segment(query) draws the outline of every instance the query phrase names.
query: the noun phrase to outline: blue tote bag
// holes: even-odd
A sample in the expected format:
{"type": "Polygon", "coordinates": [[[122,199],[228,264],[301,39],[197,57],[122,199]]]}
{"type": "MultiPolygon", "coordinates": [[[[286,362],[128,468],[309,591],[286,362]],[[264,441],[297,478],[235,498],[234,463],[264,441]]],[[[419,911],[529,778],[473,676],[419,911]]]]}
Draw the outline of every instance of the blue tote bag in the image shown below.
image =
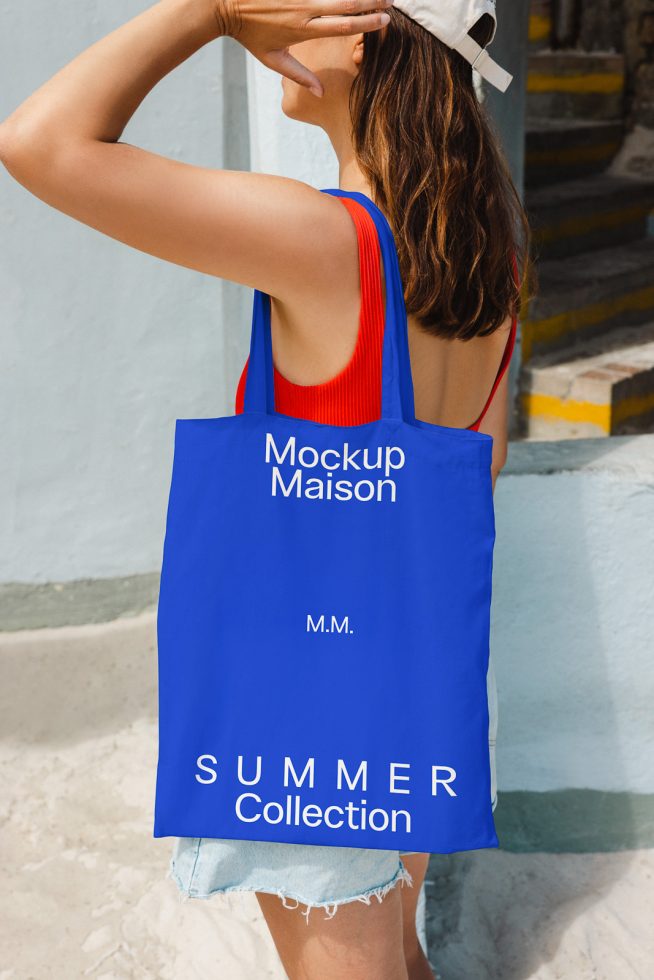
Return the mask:
{"type": "Polygon", "coordinates": [[[159,733],[154,836],[191,836],[445,853],[498,846],[491,804],[487,685],[492,567],[495,531],[491,470],[491,435],[431,424],[415,419],[405,304],[393,234],[382,212],[365,194],[325,188],[326,193],[353,197],[369,210],[378,232],[386,285],[381,418],[365,424],[338,427],[275,412],[269,296],[255,289],[249,362],[242,415],[177,421],[158,604],[159,733]]]}

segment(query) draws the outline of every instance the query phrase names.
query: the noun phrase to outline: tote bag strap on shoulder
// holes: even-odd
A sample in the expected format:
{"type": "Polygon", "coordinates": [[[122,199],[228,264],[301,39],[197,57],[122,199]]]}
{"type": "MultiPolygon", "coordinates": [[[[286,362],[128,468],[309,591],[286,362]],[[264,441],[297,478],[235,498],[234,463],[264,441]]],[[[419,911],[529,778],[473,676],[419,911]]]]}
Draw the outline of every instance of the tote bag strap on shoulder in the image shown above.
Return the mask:
{"type": "MultiPolygon", "coordinates": [[[[364,193],[326,187],[323,192],[338,196],[352,198],[366,208],[373,220],[378,234],[384,272],[386,296],[382,365],[382,396],[381,418],[415,424],[414,394],[409,351],[407,317],[396,246],[391,228],[383,212],[364,193]]],[[[274,379],[270,315],[270,295],[255,288],[249,359],[242,411],[275,415],[274,392],[274,379]]]]}

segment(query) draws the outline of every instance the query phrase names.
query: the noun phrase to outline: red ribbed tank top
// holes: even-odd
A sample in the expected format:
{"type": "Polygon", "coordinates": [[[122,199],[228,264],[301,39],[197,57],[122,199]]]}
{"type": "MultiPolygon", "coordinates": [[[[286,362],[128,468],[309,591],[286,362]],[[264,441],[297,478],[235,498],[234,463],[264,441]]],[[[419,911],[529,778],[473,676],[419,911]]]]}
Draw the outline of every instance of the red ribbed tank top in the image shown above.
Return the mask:
{"type": "MultiPolygon", "coordinates": [[[[353,355],[343,370],[327,381],[317,385],[303,385],[288,381],[273,364],[275,409],[283,414],[332,425],[357,425],[377,420],[381,414],[381,390],[384,311],[379,242],[374,222],[366,208],[354,199],[341,197],[341,201],[349,209],[355,224],[358,240],[361,289],[361,301],[358,333],[353,355]]],[[[477,430],[489,406],[511,358],[515,342],[517,320],[514,318],[498,372],[485,406],[476,421],[466,428],[477,430]]],[[[238,383],[235,401],[236,414],[242,413],[249,357],[245,364],[238,383]]]]}

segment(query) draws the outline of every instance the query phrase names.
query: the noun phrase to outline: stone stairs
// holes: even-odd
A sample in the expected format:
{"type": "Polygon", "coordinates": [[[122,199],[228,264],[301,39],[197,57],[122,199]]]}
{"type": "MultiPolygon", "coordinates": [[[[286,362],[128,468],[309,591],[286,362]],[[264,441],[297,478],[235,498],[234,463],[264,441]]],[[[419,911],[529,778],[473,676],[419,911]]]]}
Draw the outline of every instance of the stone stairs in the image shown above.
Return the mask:
{"type": "Polygon", "coordinates": [[[551,49],[552,25],[549,0],[532,0],[527,100],[525,203],[534,234],[534,257],[537,263],[538,291],[522,317],[522,360],[518,382],[519,438],[556,439],[654,431],[654,237],[650,237],[654,204],[654,182],[611,175],[609,167],[623,140],[625,72],[621,53],[551,49]]]}
{"type": "Polygon", "coordinates": [[[527,189],[525,197],[540,259],[565,258],[596,250],[640,240],[648,233],[649,214],[654,206],[654,183],[633,178],[615,177],[605,173],[597,173],[581,178],[553,182],[544,186],[527,189]]]}
{"type": "Polygon", "coordinates": [[[544,49],[530,54],[527,87],[529,114],[537,118],[592,119],[611,120],[620,119],[622,113],[624,86],[624,60],[621,54],[588,53],[576,50],[554,51],[544,49]]]}
{"type": "Polygon", "coordinates": [[[632,327],[621,326],[584,345],[575,359],[570,350],[564,360],[557,359],[556,355],[545,355],[527,364],[524,370],[525,389],[524,406],[532,415],[530,436],[535,439],[574,438],[627,434],[643,431],[643,426],[654,426],[654,321],[632,327]]]}
{"type": "Polygon", "coordinates": [[[527,187],[541,187],[552,183],[599,173],[608,166],[620,147],[623,135],[623,125],[621,120],[568,119],[560,118],[553,119],[532,117],[527,120],[526,135],[526,169],[525,174],[527,187]]]}
{"type": "Polygon", "coordinates": [[[644,239],[561,258],[541,260],[538,264],[539,290],[529,305],[528,314],[522,324],[522,359],[525,364],[541,354],[557,353],[560,358],[580,356],[580,347],[585,341],[598,338],[620,327],[654,320],[654,238],[644,239]]]}

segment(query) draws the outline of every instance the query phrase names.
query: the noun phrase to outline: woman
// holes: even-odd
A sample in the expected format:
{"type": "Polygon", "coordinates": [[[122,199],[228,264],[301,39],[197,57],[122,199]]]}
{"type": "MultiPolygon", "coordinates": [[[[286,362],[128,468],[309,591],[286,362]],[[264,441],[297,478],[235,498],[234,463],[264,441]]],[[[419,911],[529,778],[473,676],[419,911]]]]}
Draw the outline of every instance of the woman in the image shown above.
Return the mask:
{"type": "MultiPolygon", "coordinates": [[[[520,300],[516,269],[524,267],[530,241],[526,217],[474,90],[472,61],[497,85],[497,68],[483,50],[495,31],[491,0],[441,0],[411,7],[412,0],[398,0],[415,18],[381,0],[300,0],[296,3],[222,0],[161,0],[81,53],[26,100],[0,125],[0,159],[18,181],[46,203],[122,242],[175,263],[263,290],[271,296],[277,410],[348,425],[378,417],[379,345],[383,323],[383,281],[375,232],[363,207],[295,180],[264,174],[211,170],[171,160],[119,141],[135,109],[158,81],[205,44],[228,34],[282,76],[284,113],[325,129],[339,161],[339,188],[366,194],[384,211],[394,231],[405,291],[417,418],[444,426],[476,428],[493,436],[493,485],[505,461],[507,446],[507,378],[520,300]],[[454,47],[448,26],[463,27],[463,39],[454,47]]],[[[397,980],[434,977],[416,936],[416,905],[430,855],[366,849],[185,838],[177,840],[170,871],[185,896],[202,897],[230,890],[255,891],[289,978],[397,980]],[[313,906],[327,909],[325,916],[307,916],[313,906]]],[[[245,367],[235,398],[241,410],[245,367]]],[[[401,692],[410,711],[411,690],[401,692]]]]}

